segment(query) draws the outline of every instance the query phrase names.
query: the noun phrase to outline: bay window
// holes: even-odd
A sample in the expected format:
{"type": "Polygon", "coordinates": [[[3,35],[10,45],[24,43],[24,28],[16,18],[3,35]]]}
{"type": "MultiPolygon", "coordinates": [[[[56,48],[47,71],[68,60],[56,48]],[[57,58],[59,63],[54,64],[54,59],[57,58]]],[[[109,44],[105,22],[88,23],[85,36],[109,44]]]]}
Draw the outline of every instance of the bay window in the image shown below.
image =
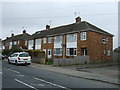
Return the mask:
{"type": "Polygon", "coordinates": [[[56,36],[54,42],[57,43],[61,43],[62,41],[62,36],[56,36]]]}
{"type": "Polygon", "coordinates": [[[62,48],[54,48],[54,55],[62,55],[62,48]]]}
{"type": "Polygon", "coordinates": [[[76,42],[77,40],[77,34],[70,34],[68,35],[67,36],[67,41],[70,42],[76,42]]]}

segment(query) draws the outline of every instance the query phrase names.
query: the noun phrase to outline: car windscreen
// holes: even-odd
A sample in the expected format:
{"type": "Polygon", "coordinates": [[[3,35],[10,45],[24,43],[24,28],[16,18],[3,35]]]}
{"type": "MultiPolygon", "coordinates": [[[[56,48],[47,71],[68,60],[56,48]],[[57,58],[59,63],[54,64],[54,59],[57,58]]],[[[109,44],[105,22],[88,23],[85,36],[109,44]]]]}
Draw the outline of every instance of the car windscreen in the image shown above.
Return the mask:
{"type": "Polygon", "coordinates": [[[29,54],[27,53],[23,53],[18,56],[20,57],[29,57],[29,54]]]}
{"type": "Polygon", "coordinates": [[[13,54],[9,57],[17,57],[19,55],[17,54],[13,54]]]}

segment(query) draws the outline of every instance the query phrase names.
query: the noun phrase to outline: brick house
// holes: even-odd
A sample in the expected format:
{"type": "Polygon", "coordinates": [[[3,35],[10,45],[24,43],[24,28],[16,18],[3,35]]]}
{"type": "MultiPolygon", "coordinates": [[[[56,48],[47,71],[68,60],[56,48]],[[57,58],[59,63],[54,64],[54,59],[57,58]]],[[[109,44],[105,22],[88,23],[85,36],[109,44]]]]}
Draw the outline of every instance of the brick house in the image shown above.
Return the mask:
{"type": "Polygon", "coordinates": [[[49,58],[68,58],[78,56],[89,56],[91,61],[106,61],[104,60],[110,61],[112,60],[113,42],[113,35],[91,24],[85,21],[81,21],[81,19],[82,18],[78,17],[76,18],[76,22],[72,24],[61,26],[53,28],[49,28],[51,27],[48,25],[46,25],[46,29],[44,30],[38,31],[32,35],[28,42],[28,49],[35,49],[42,50],[46,52],[46,56],[49,58]]]}
{"type": "Polygon", "coordinates": [[[23,30],[23,34],[16,35],[15,36],[12,32],[11,37],[7,37],[6,39],[2,41],[3,45],[3,49],[10,49],[14,46],[21,47],[24,49],[28,49],[28,45],[27,40],[30,36],[27,32],[26,34],[26,30],[23,30]]]}

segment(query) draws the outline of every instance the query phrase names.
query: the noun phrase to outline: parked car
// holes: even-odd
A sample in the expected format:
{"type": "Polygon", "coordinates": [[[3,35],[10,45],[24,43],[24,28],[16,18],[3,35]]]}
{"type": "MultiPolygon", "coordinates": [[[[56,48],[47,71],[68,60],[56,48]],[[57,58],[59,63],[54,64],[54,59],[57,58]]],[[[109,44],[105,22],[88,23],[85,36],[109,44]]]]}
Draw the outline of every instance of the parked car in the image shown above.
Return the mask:
{"type": "Polygon", "coordinates": [[[19,53],[14,53],[9,57],[8,58],[8,62],[9,64],[13,63],[17,65],[20,64],[30,65],[31,64],[31,60],[32,60],[31,56],[28,56],[30,55],[26,52],[17,52],[19,53]]]}
{"type": "Polygon", "coordinates": [[[3,60],[4,58],[4,57],[1,53],[0,55],[0,60],[3,60]]]}

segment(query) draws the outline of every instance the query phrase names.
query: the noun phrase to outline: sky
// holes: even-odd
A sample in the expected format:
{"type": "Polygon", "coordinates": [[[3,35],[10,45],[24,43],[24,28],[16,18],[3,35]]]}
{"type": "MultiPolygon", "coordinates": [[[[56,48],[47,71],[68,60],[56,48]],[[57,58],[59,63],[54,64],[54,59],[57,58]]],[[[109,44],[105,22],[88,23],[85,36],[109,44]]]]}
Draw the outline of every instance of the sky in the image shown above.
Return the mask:
{"type": "MultiPolygon", "coordinates": [[[[42,2],[36,2],[32,0],[26,1],[28,0],[24,0],[27,2],[16,2],[13,0],[12,1],[14,2],[8,2],[7,0],[3,0],[2,4],[1,2],[0,5],[0,9],[2,5],[2,15],[0,18],[2,18],[2,30],[2,35],[0,32],[0,38],[4,39],[11,36],[11,33],[14,33],[15,35],[23,33],[22,32],[24,27],[29,34],[32,34],[36,32],[37,31],[44,30],[46,25],[49,24],[50,24],[51,28],[69,24],[74,23],[77,16],[80,16],[82,20],[82,21],[86,21],[108,32],[114,35],[113,49],[114,48],[118,47],[118,1],[116,0],[111,1],[113,0],[108,1],[106,0],[99,2],[95,2],[94,0],[90,2],[86,0],[85,1],[87,2],[79,2],[75,0],[70,2],[66,2],[62,0],[58,2],[53,1],[49,2],[50,1],[42,2]]],[[[1,8],[0,10],[1,12],[1,8]]]]}

